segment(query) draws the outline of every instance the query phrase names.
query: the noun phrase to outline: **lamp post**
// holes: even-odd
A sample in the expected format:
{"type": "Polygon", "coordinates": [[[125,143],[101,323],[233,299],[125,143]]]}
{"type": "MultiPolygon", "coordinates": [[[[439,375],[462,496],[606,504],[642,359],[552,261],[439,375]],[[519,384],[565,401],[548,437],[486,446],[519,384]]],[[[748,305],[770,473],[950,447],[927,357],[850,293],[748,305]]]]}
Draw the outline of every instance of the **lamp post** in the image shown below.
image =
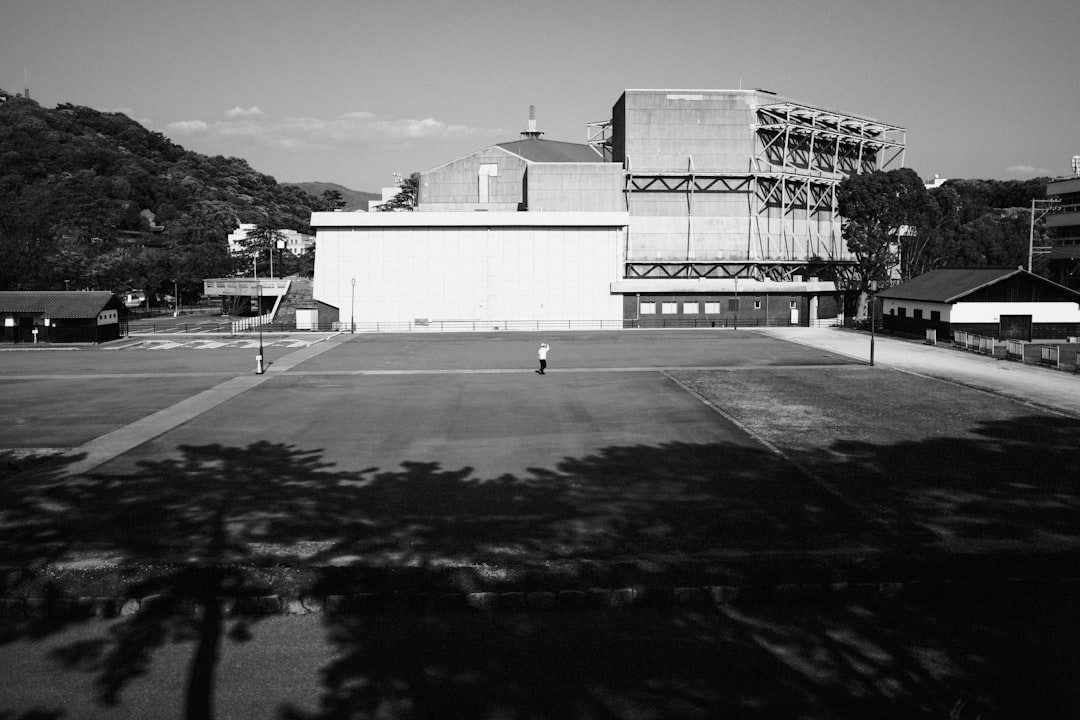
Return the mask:
{"type": "Polygon", "coordinates": [[[350,333],[355,333],[355,292],[356,278],[351,278],[351,291],[350,314],[350,333]]]}
{"type": "Polygon", "coordinates": [[[180,307],[180,303],[178,291],[178,280],[174,277],[174,318],[177,318],[179,315],[180,307]]]}
{"type": "Polygon", "coordinates": [[[738,312],[739,308],[738,285],[738,278],[737,275],[734,279],[735,306],[734,319],[734,329],[737,330],[738,326],[738,312]]]}
{"type": "Polygon", "coordinates": [[[869,366],[874,367],[875,340],[875,315],[876,297],[877,281],[871,281],[870,286],[870,290],[868,306],[869,312],[868,311],[870,326],[870,353],[869,366]]]}
{"type": "Polygon", "coordinates": [[[256,374],[264,374],[264,365],[263,358],[264,352],[263,345],[262,322],[261,283],[257,283],[257,312],[256,321],[258,325],[259,339],[259,344],[258,353],[256,357],[256,374]]]}

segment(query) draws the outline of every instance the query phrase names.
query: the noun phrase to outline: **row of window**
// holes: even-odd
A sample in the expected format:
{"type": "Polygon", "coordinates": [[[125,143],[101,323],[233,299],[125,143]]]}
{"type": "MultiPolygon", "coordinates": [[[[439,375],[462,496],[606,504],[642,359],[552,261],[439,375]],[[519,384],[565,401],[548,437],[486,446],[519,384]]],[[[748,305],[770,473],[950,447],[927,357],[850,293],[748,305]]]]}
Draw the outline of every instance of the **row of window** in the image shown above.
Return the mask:
{"type": "MultiPolygon", "coordinates": [[[[930,311],[930,320],[934,322],[939,322],[941,319],[941,315],[940,311],[930,311]]],[[[894,309],[897,316],[902,318],[907,317],[907,308],[899,307],[894,309]]],[[[924,319],[924,311],[921,309],[913,309],[913,315],[914,319],[924,319]]],[[[891,309],[890,314],[894,311],[891,309]]]]}
{"type": "MultiPolygon", "coordinates": [[[[641,301],[640,306],[640,314],[669,314],[679,314],[679,301],[671,301],[658,302],[652,301],[641,301]]],[[[682,301],[682,314],[721,314],[721,303],[717,301],[708,301],[700,302],[682,301]]],[[[732,298],[727,300],[727,312],[736,312],[740,310],[740,299],[732,298]]],[[[762,310],[762,299],[753,299],[753,310],[762,310]]],[[[789,309],[798,309],[798,300],[789,300],[789,309]]]]}

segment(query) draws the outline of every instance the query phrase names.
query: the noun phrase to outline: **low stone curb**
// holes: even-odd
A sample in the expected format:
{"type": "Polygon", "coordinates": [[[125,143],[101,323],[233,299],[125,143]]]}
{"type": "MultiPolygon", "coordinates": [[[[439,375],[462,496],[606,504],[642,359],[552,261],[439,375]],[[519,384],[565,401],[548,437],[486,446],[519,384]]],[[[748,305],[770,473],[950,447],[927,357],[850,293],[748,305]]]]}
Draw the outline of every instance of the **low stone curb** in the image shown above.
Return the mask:
{"type": "MultiPolygon", "coordinates": [[[[1060,579],[1011,579],[982,582],[912,582],[797,584],[765,586],[647,587],[569,589],[561,591],[379,594],[365,593],[341,595],[285,597],[274,595],[217,598],[226,617],[250,617],[317,614],[352,615],[387,612],[490,612],[600,610],[643,608],[704,609],[712,607],[819,602],[874,602],[900,599],[921,600],[1057,593],[1080,595],[1080,578],[1060,579]]],[[[193,599],[153,595],[139,598],[87,597],[53,598],[0,598],[0,620],[105,619],[138,615],[176,615],[196,617],[202,614],[202,605],[193,599]]]]}

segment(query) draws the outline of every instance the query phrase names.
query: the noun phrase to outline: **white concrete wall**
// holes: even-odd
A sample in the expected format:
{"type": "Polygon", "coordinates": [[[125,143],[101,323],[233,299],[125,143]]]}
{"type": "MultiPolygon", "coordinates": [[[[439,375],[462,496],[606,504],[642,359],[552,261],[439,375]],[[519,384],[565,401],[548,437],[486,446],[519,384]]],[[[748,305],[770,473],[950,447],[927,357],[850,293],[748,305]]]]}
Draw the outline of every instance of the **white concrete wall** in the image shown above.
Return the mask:
{"type": "Polygon", "coordinates": [[[953,323],[998,323],[1002,315],[1032,315],[1032,323],[1071,323],[1080,322],[1080,304],[1067,302],[1043,302],[1037,303],[1015,302],[988,303],[984,302],[956,303],[952,305],[922,301],[890,299],[882,299],[883,314],[896,314],[896,310],[901,307],[905,308],[907,318],[913,318],[915,309],[923,309],[924,319],[929,319],[931,311],[941,311],[941,321],[953,323]]]}
{"type": "Polygon", "coordinates": [[[950,314],[950,322],[957,323],[999,322],[1001,315],[1032,315],[1032,323],[1071,323],[1080,322],[1080,304],[1068,302],[1044,302],[1034,303],[1012,302],[1003,302],[999,303],[955,303],[950,314]]]}
{"type": "MultiPolygon", "coordinates": [[[[314,298],[339,308],[341,322],[349,323],[355,306],[355,322],[410,322],[416,319],[504,321],[539,320],[618,320],[621,316],[621,296],[611,294],[609,285],[620,277],[625,230],[617,224],[599,224],[598,220],[583,224],[549,222],[531,226],[529,219],[541,215],[554,220],[558,215],[583,216],[587,214],[531,213],[484,213],[491,225],[477,226],[477,213],[398,213],[376,226],[374,218],[357,218],[368,224],[349,226],[347,219],[335,226],[319,226],[321,212],[312,216],[317,232],[314,298]],[[354,299],[351,279],[356,278],[354,299]]],[[[334,221],[347,214],[335,213],[334,221]]]]}

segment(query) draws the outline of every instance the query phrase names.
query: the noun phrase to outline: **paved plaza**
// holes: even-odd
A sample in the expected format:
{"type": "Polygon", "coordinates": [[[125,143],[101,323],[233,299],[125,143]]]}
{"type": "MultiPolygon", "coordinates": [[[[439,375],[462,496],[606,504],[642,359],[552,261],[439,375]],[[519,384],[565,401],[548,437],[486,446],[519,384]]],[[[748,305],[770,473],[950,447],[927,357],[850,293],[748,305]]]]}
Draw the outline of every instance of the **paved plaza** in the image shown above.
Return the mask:
{"type": "Polygon", "coordinates": [[[397,692],[420,717],[496,716],[498,706],[555,717],[655,717],[775,716],[807,711],[816,716],[1004,716],[1078,706],[1074,570],[1080,545],[1080,491],[1075,485],[1076,438],[1080,436],[1080,377],[882,336],[868,365],[869,336],[835,328],[753,330],[290,336],[264,338],[265,373],[257,374],[252,344],[174,336],[166,349],[136,337],[96,348],[0,351],[0,455],[5,463],[2,547],[6,597],[36,597],[0,645],[0,663],[41,678],[66,657],[70,670],[49,679],[66,698],[49,704],[26,682],[0,692],[0,711],[28,717],[59,704],[67,717],[128,717],[147,707],[176,707],[187,654],[179,651],[210,626],[200,615],[161,613],[160,598],[223,597],[275,605],[258,620],[220,618],[221,629],[256,622],[253,641],[225,651],[220,677],[223,717],[262,717],[289,706],[293,717],[338,717],[378,705],[389,718],[397,692]],[[39,628],[30,609],[54,607],[41,597],[56,592],[136,603],[137,613],[104,622],[39,628]],[[127,695],[113,715],[83,701],[117,676],[127,695]],[[152,666],[115,664],[130,644],[156,657],[152,666]],[[535,374],[539,342],[551,344],[547,375],[535,374]],[[177,643],[145,642],[174,631],[177,643]],[[371,691],[354,695],[353,677],[371,691]]]}

